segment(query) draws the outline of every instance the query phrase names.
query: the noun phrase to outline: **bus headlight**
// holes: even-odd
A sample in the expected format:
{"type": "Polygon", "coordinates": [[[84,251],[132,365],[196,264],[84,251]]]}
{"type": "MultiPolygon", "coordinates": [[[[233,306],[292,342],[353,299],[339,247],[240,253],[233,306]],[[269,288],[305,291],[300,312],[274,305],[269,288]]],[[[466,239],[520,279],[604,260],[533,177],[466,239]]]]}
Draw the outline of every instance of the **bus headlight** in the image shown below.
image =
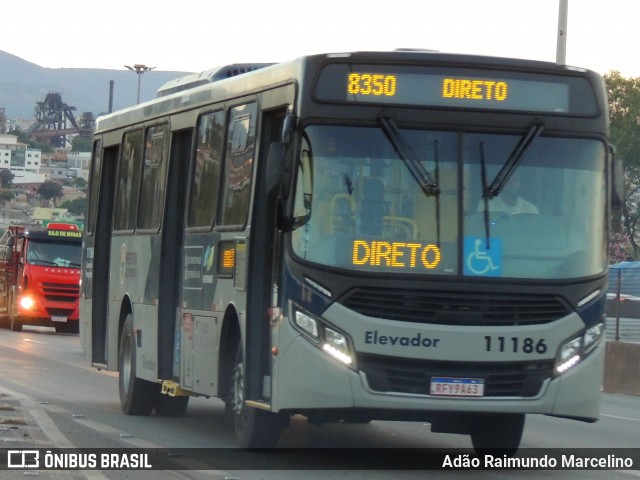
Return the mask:
{"type": "Polygon", "coordinates": [[[296,309],[295,314],[295,323],[298,327],[311,336],[315,339],[317,339],[319,334],[318,321],[302,312],[296,309]]]}
{"type": "Polygon", "coordinates": [[[581,335],[573,338],[562,345],[558,353],[556,360],[555,370],[557,374],[561,374],[569,370],[579,363],[584,358],[596,347],[604,331],[604,324],[600,323],[588,329],[581,335]]]}
{"type": "Polygon", "coordinates": [[[343,363],[349,365],[353,362],[352,358],[350,354],[349,344],[346,336],[326,326],[324,330],[325,334],[325,342],[322,347],[323,350],[343,363]]]}
{"type": "Polygon", "coordinates": [[[295,326],[315,345],[327,354],[332,357],[351,368],[355,369],[355,357],[348,336],[332,326],[330,326],[320,319],[300,310],[294,306],[293,317],[295,326]]]}

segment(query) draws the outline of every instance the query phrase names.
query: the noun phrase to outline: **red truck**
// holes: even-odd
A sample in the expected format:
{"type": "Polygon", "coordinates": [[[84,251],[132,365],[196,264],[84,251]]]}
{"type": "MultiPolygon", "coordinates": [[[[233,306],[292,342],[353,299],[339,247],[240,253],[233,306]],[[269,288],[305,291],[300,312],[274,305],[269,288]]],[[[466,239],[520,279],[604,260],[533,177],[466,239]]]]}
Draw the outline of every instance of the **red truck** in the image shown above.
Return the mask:
{"type": "Polygon", "coordinates": [[[82,234],[77,225],[64,223],[51,223],[46,228],[29,226],[9,226],[0,239],[0,326],[20,332],[23,325],[53,326],[60,333],[79,333],[79,296],[82,234]]]}

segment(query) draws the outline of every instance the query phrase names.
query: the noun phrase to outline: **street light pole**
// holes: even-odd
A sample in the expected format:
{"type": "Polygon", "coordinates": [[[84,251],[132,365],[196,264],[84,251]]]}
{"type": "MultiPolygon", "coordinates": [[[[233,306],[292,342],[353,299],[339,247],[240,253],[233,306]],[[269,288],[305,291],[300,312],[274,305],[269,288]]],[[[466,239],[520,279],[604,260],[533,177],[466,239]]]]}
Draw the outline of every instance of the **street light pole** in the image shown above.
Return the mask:
{"type": "Polygon", "coordinates": [[[556,63],[562,65],[566,64],[566,52],[567,30],[568,6],[568,0],[559,0],[558,30],[556,57],[556,63]]]}
{"type": "Polygon", "coordinates": [[[133,66],[124,65],[127,69],[136,73],[138,77],[137,86],[137,103],[140,103],[140,91],[141,79],[141,75],[154,69],[156,67],[149,67],[145,65],[141,64],[136,64],[132,67],[133,66]]]}

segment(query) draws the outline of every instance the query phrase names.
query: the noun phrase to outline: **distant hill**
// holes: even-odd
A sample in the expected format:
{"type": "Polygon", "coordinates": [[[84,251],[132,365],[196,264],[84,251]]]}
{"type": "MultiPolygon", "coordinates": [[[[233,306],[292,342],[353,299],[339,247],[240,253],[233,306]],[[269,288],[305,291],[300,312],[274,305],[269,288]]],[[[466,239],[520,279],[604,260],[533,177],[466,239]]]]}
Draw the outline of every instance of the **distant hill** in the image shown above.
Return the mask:
{"type": "MultiPolygon", "coordinates": [[[[63,102],[77,110],[73,114],[77,119],[84,112],[92,112],[95,116],[108,111],[109,101],[109,81],[114,80],[113,110],[118,110],[136,103],[138,75],[128,70],[120,70],[69,68],[52,69],[42,67],[0,50],[0,107],[4,107],[7,118],[33,118],[36,102],[43,101],[50,90],[61,94],[63,102]]],[[[190,72],[152,71],[142,75],[140,99],[145,102],[155,97],[156,90],[166,82],[190,72]]]]}

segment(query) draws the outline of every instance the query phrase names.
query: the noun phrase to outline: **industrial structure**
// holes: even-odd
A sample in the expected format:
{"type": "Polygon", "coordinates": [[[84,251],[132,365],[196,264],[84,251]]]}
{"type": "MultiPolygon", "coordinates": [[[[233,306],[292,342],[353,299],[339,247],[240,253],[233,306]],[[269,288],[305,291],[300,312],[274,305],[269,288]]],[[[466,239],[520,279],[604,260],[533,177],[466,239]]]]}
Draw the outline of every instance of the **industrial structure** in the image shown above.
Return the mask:
{"type": "Polygon", "coordinates": [[[63,102],[61,94],[57,92],[50,91],[46,96],[44,101],[36,101],[35,114],[36,123],[31,133],[32,140],[58,148],[64,148],[70,142],[66,136],[73,134],[90,137],[93,131],[95,122],[93,113],[89,112],[84,112],[78,122],[73,115],[74,107],[70,106],[63,102]]]}

